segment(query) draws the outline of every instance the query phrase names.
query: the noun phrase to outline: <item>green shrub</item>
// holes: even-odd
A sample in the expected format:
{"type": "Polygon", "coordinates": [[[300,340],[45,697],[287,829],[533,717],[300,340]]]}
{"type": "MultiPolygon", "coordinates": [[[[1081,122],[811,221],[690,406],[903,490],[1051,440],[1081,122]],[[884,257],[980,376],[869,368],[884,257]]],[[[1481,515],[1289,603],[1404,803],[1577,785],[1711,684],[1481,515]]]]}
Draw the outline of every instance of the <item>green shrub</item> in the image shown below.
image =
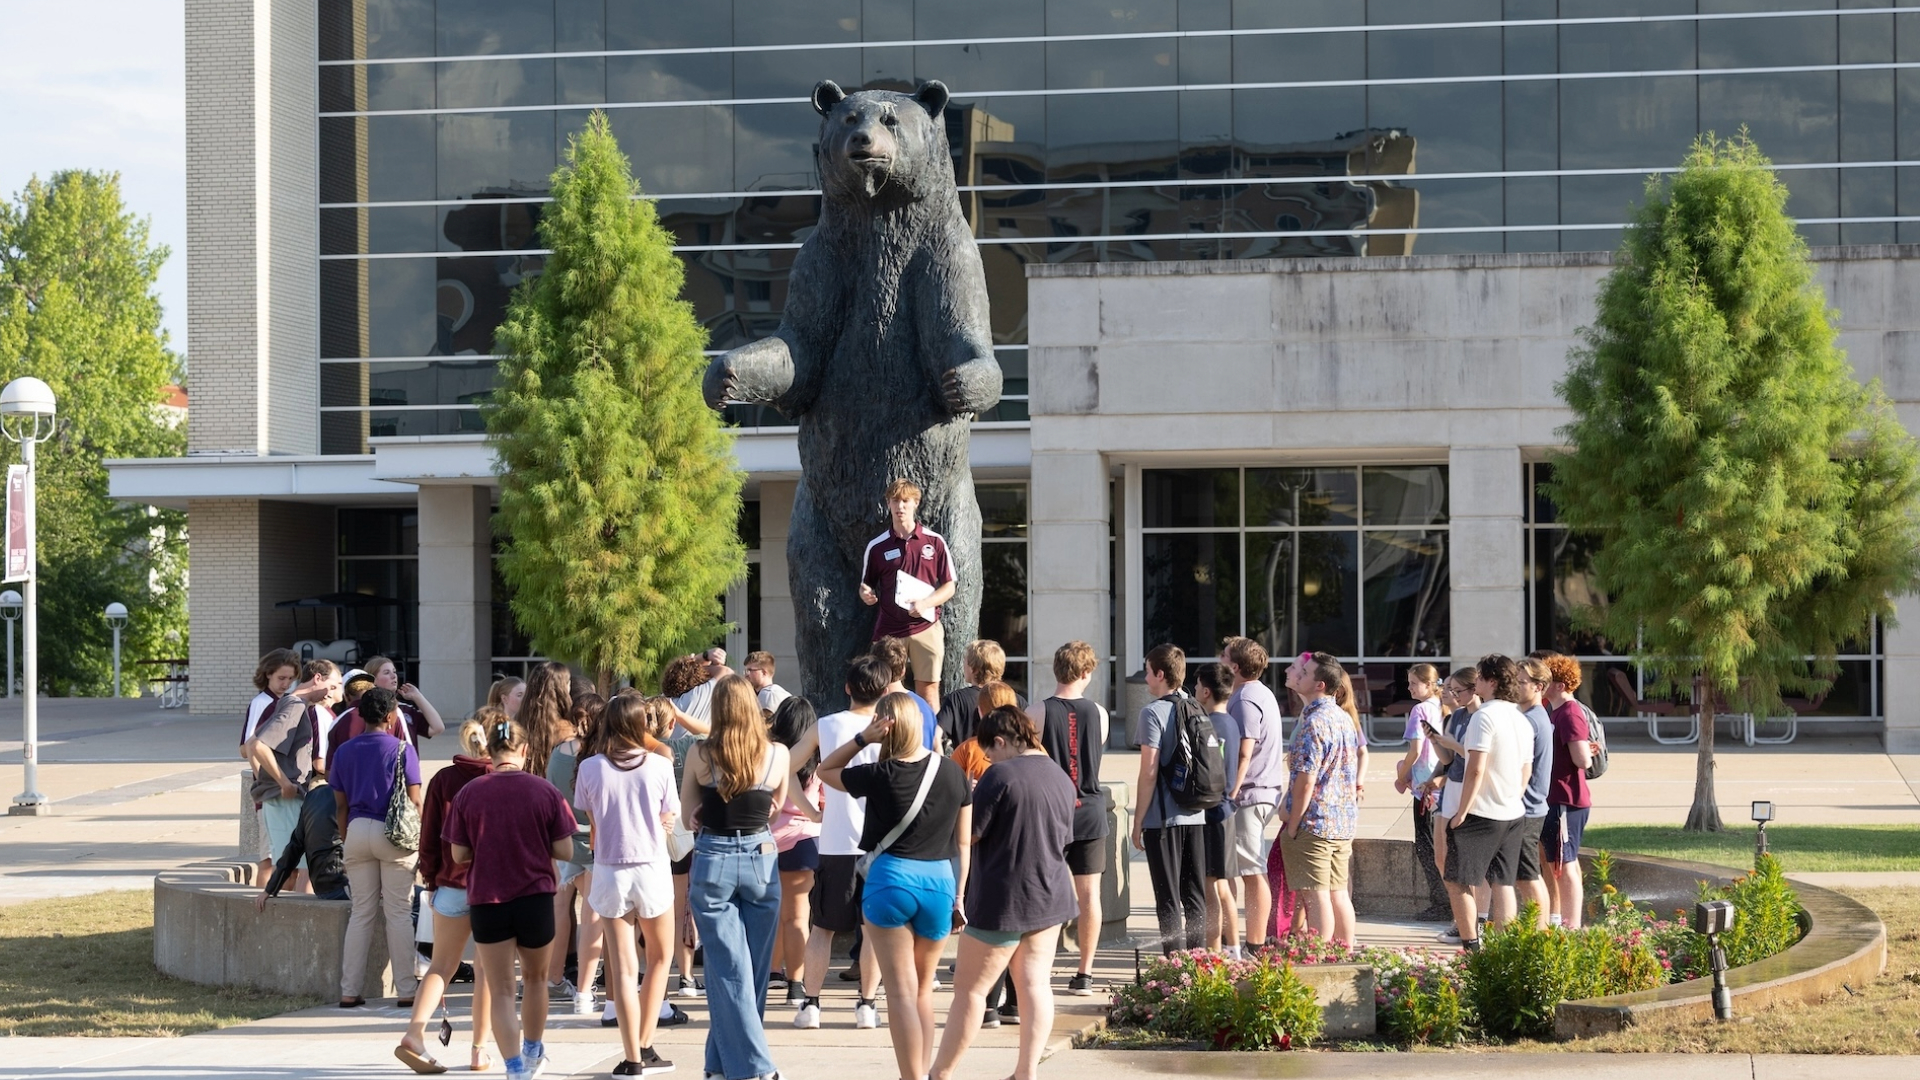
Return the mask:
{"type": "MultiPolygon", "coordinates": [[[[1702,899],[1727,899],[1734,903],[1737,913],[1733,926],[1720,937],[1730,966],[1737,967],[1756,962],[1781,952],[1795,944],[1801,936],[1798,899],[1785,880],[1778,860],[1770,854],[1757,855],[1754,869],[1723,889],[1702,889],[1702,899]]],[[[1703,959],[1708,950],[1703,940],[1694,952],[1703,959]]]]}
{"type": "Polygon", "coordinates": [[[1463,1042],[1465,1037],[1465,1012],[1461,1000],[1452,983],[1440,980],[1431,991],[1424,988],[1418,980],[1409,984],[1405,992],[1393,1000],[1383,1021],[1385,1033],[1399,1041],[1417,1044],[1448,1046],[1463,1042]]]}
{"type": "Polygon", "coordinates": [[[1472,1018],[1462,996],[1466,958],[1459,950],[1390,949],[1376,946],[1362,949],[1352,960],[1371,966],[1374,972],[1376,1015],[1381,1034],[1390,1040],[1405,1044],[1451,1045],[1463,1041],[1472,1018]]]}
{"type": "Polygon", "coordinates": [[[1536,927],[1537,908],[1529,902],[1507,926],[1482,938],[1482,949],[1467,956],[1465,985],[1468,999],[1486,1033],[1501,1038],[1550,1036],[1558,1003],[1565,1001],[1654,988],[1668,981],[1663,967],[1647,945],[1625,943],[1604,927],[1574,931],[1536,927]]]}
{"type": "Polygon", "coordinates": [[[1231,1050],[1285,1049],[1308,1046],[1322,1036],[1325,1021],[1314,991],[1296,976],[1292,964],[1270,954],[1249,960],[1231,960],[1216,954],[1197,951],[1177,953],[1148,965],[1137,984],[1121,986],[1114,995],[1108,1019],[1116,1027],[1142,1027],[1170,1037],[1195,1040],[1212,1049],[1231,1050]]]}

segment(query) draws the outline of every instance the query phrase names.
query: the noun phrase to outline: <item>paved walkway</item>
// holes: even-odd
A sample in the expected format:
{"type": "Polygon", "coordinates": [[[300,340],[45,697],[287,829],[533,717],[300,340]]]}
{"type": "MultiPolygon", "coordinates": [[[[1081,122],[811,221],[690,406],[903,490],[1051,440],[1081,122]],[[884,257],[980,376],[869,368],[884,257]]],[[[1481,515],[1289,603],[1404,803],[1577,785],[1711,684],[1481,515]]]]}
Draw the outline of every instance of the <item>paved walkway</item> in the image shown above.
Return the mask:
{"type": "MultiPolygon", "coordinates": [[[[193,861],[231,857],[237,842],[238,772],[236,719],[158,711],[151,702],[52,701],[43,703],[41,787],[55,802],[55,814],[40,818],[0,817],[0,903],[118,888],[147,888],[155,871],[193,861]]],[[[0,1077],[130,1078],[336,1077],[407,1074],[390,1054],[406,1017],[390,1006],[347,1012],[328,1006],[181,1039],[7,1039],[0,1057],[0,1077]]],[[[1515,1055],[1201,1055],[1069,1050],[1070,1034],[1097,1018],[1103,998],[1061,998],[1054,1053],[1044,1068],[1047,1080],[1110,1080],[1147,1073],[1303,1077],[1475,1075],[1536,1065],[1573,1066],[1594,1077],[1661,1077],[1681,1068],[1688,1077],[1791,1078],[1831,1069],[1824,1059],[1541,1055],[1537,1063],[1515,1055]]],[[[1864,741],[1726,750],[1720,757],[1720,799],[1731,809],[1754,797],[1775,800],[1781,822],[1920,822],[1920,757],[1895,758],[1864,741]]],[[[784,1007],[769,1011],[769,1032],[782,1070],[792,1077],[888,1077],[895,1072],[886,1032],[851,1028],[852,992],[832,981],[821,1031],[796,1032],[784,1007]]],[[[1595,820],[1622,823],[1679,821],[1691,800],[1692,752],[1620,739],[1595,820]]],[[[602,1076],[618,1059],[615,1036],[593,1020],[564,1017],[549,1028],[555,1076],[602,1076]]],[[[1391,791],[1393,751],[1375,752],[1367,783],[1375,798],[1361,813],[1365,835],[1410,837],[1411,817],[1391,791]]],[[[1004,1077],[1013,1064],[1018,1027],[982,1032],[964,1065],[966,1077],[1004,1077]]],[[[658,1046],[688,1076],[699,1067],[706,1010],[698,1001],[688,1003],[694,1024],[662,1032],[658,1046]]],[[[0,702],[0,796],[10,799],[20,789],[18,704],[0,702]]],[[[1846,1073],[1864,1080],[1920,1075],[1920,1059],[1853,1058],[1846,1073]]],[[[1363,940],[1385,944],[1428,943],[1437,926],[1369,922],[1363,940]]],[[[1822,884],[1920,884],[1920,874],[1804,876],[1822,884]]],[[[1113,948],[1100,954],[1097,970],[1108,983],[1132,977],[1133,953],[1113,948]]],[[[1102,772],[1108,780],[1131,781],[1137,768],[1133,754],[1112,753],[1102,772]]],[[[448,1060],[464,1058],[467,1033],[464,996],[452,1000],[458,1030],[448,1060]]],[[[1138,867],[1134,924],[1143,935],[1150,924],[1143,865],[1138,867]]],[[[451,754],[447,739],[428,744],[429,764],[451,754]]],[[[1063,948],[1059,970],[1069,972],[1073,954],[1063,948]]],[[[949,996],[942,992],[936,1008],[944,1018],[949,996]]]]}

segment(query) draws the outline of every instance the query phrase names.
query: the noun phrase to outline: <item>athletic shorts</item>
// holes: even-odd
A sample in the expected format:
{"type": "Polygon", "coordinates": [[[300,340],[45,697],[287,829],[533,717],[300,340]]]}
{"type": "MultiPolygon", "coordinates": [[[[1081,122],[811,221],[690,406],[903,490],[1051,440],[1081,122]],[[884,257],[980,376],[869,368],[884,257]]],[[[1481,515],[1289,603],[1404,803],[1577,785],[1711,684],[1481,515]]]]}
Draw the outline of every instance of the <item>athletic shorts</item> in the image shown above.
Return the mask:
{"type": "Polygon", "coordinates": [[[447,887],[436,887],[432,893],[432,910],[437,914],[450,919],[467,918],[470,914],[467,890],[463,888],[447,887]]]}
{"type": "Polygon", "coordinates": [[[1460,824],[1449,829],[1444,881],[1469,887],[1485,882],[1510,887],[1516,881],[1526,818],[1502,821],[1467,815],[1460,824]]]}
{"type": "MultiPolygon", "coordinates": [[[[297,796],[293,798],[271,798],[263,800],[260,811],[271,859],[277,863],[297,826],[304,796],[297,796]]],[[[299,869],[306,869],[306,862],[303,855],[297,864],[299,869]]]]}
{"type": "Polygon", "coordinates": [[[1205,847],[1204,862],[1204,876],[1209,880],[1219,880],[1227,878],[1228,850],[1231,844],[1232,817],[1208,822],[1202,826],[1205,847]]]}
{"type": "Polygon", "coordinates": [[[1351,839],[1336,840],[1324,838],[1302,828],[1293,839],[1280,838],[1289,888],[1299,891],[1336,891],[1350,888],[1351,839]]]}
{"type": "Polygon", "coordinates": [[[905,637],[913,679],[917,682],[939,682],[943,671],[944,641],[944,624],[936,620],[924,631],[905,637]]]}
{"type": "Polygon", "coordinates": [[[1559,865],[1577,862],[1585,828],[1590,814],[1590,809],[1550,804],[1540,838],[1546,862],[1559,865]]]}
{"type": "Polygon", "coordinates": [[[1065,857],[1071,876],[1082,876],[1104,873],[1106,858],[1106,837],[1097,837],[1092,839],[1071,841],[1065,849],[1065,857]]]}
{"type": "Polygon", "coordinates": [[[1025,933],[1018,931],[1008,931],[986,930],[970,924],[964,930],[965,934],[978,940],[990,947],[999,948],[1015,946],[1023,939],[1025,933]]]}
{"type": "Polygon", "coordinates": [[[595,913],[606,919],[623,918],[635,912],[639,918],[652,919],[673,911],[674,893],[670,869],[666,861],[626,865],[597,865],[591,877],[587,900],[595,913]]]}
{"type": "Polygon", "coordinates": [[[813,837],[802,837],[796,841],[792,847],[778,853],[777,868],[779,872],[788,873],[807,871],[815,871],[819,869],[821,857],[819,853],[817,839],[813,837]]]}
{"type": "Polygon", "coordinates": [[[810,896],[810,917],[812,926],[835,932],[852,932],[860,927],[863,891],[856,869],[859,855],[823,855],[819,856],[819,863],[810,896]]]}
{"type": "Polygon", "coordinates": [[[872,862],[865,884],[861,908],[865,920],[879,928],[910,927],[914,935],[924,940],[941,941],[951,933],[956,894],[956,884],[951,863],[946,860],[924,860],[900,858],[883,853],[872,862]]]}
{"type": "Polygon", "coordinates": [[[693,854],[691,850],[685,857],[671,862],[670,867],[671,876],[682,877],[689,875],[691,870],[693,854]]]}
{"type": "Polygon", "coordinates": [[[1265,876],[1267,869],[1267,855],[1265,849],[1265,834],[1268,823],[1276,813],[1278,807],[1272,803],[1260,803],[1237,808],[1232,815],[1228,836],[1230,844],[1227,876],[1239,877],[1252,876],[1265,876]]]}
{"type": "Polygon", "coordinates": [[[536,893],[499,903],[470,905],[470,917],[475,944],[486,945],[514,940],[522,948],[535,949],[551,944],[555,937],[554,893],[536,893]]]}
{"type": "Polygon", "coordinates": [[[1545,818],[1523,818],[1523,839],[1519,846],[1519,853],[1515,881],[1540,881],[1544,876],[1541,867],[1541,856],[1537,839],[1543,830],[1545,818]]]}

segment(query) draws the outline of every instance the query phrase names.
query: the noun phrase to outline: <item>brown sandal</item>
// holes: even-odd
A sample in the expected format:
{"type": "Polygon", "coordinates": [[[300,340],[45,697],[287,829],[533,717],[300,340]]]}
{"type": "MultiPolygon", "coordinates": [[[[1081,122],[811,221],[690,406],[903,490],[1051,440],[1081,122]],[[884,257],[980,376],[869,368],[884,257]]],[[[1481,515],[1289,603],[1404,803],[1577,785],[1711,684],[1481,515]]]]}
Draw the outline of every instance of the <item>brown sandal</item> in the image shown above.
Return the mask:
{"type": "Polygon", "coordinates": [[[490,1071],[493,1066],[493,1060],[488,1051],[480,1046],[473,1046],[470,1071],[479,1072],[490,1071]]]}
{"type": "Polygon", "coordinates": [[[394,1055],[417,1074],[440,1074],[448,1071],[446,1067],[427,1055],[413,1050],[402,1043],[394,1049],[394,1055]]]}

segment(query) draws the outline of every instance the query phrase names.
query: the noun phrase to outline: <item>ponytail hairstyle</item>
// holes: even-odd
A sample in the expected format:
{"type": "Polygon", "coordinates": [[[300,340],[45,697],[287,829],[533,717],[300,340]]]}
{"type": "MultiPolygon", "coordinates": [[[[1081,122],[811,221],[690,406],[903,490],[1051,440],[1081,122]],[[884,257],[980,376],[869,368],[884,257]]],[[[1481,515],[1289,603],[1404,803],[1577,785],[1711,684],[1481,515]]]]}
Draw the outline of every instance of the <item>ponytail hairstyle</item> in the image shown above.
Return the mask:
{"type": "Polygon", "coordinates": [[[524,752],[529,749],[529,739],[527,730],[517,721],[502,717],[494,720],[486,729],[486,750],[489,756],[516,750],[524,752]]]}
{"type": "Polygon", "coordinates": [[[515,688],[523,685],[524,680],[511,676],[505,676],[494,682],[489,689],[487,701],[488,706],[501,708],[504,712],[504,704],[506,699],[515,688]]]}
{"type": "Polygon", "coordinates": [[[768,745],[767,725],[761,717],[755,692],[745,676],[734,674],[721,678],[713,691],[710,717],[711,729],[702,746],[714,786],[725,799],[731,800],[759,783],[768,745]]]}
{"type": "Polygon", "coordinates": [[[546,661],[535,665],[529,673],[526,692],[515,722],[523,729],[528,753],[527,771],[543,777],[554,745],[560,740],[560,728],[571,711],[571,673],[565,665],[554,661],[546,661]]]}
{"type": "Polygon", "coordinates": [[[1363,746],[1365,741],[1364,732],[1356,705],[1356,700],[1350,674],[1342,667],[1338,667],[1337,685],[1333,689],[1333,697],[1336,705],[1346,712],[1356,731],[1361,733],[1363,746]]]}
{"type": "Polygon", "coordinates": [[[608,702],[595,692],[587,691],[574,697],[568,718],[578,740],[576,760],[583,761],[600,751],[600,737],[601,719],[608,702]]]}
{"type": "Polygon", "coordinates": [[[479,708],[461,724],[458,733],[458,744],[461,752],[472,758],[486,758],[488,754],[488,733],[491,727],[501,721],[509,719],[503,709],[490,705],[479,708]]]}
{"type": "Polygon", "coordinates": [[[1442,680],[1440,674],[1434,665],[1426,663],[1416,663],[1409,668],[1409,676],[1425,683],[1434,690],[1436,697],[1442,680]]]}
{"type": "Polygon", "coordinates": [[[876,705],[876,716],[890,718],[893,722],[887,733],[877,743],[880,760],[903,759],[922,748],[922,716],[913,697],[906,693],[891,693],[882,697],[876,705]]]}
{"type": "Polygon", "coordinates": [[[975,729],[974,737],[983,749],[989,747],[997,737],[1003,739],[1010,745],[1022,751],[1042,749],[1040,735],[1031,718],[1014,705],[1003,705],[994,708],[981,718],[975,729]]]}
{"type": "Polygon", "coordinates": [[[646,753],[653,752],[671,757],[671,751],[653,735],[656,705],[642,695],[621,693],[605,704],[594,730],[594,752],[603,756],[615,767],[625,771],[638,767],[646,753]]]}

